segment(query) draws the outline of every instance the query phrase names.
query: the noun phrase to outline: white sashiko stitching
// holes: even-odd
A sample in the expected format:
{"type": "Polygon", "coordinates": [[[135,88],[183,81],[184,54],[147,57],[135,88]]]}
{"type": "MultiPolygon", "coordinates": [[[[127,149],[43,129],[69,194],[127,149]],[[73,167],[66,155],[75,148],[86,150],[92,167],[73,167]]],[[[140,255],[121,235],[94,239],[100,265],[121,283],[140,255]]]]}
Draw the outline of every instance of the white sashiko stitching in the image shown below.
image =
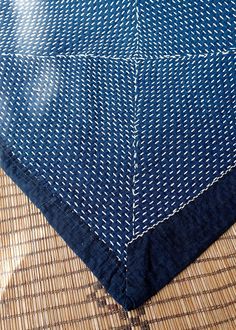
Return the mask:
{"type": "Polygon", "coordinates": [[[233,32],[235,23],[235,1],[171,0],[105,1],[97,0],[89,1],[3,0],[0,9],[0,135],[25,168],[51,190],[67,203],[103,242],[126,264],[127,258],[127,248],[130,243],[170,217],[198,196],[236,165],[235,71],[235,37],[233,32]]]}

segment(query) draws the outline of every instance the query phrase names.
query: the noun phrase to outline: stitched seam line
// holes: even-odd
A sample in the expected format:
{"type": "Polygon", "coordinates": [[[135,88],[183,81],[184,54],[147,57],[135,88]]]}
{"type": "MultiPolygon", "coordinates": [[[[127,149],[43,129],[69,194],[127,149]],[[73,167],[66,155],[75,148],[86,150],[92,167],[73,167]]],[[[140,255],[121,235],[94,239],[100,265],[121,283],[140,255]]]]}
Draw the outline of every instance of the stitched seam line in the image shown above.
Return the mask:
{"type": "Polygon", "coordinates": [[[134,57],[123,57],[107,56],[88,54],[82,54],[84,53],[78,54],[52,54],[44,55],[30,54],[10,53],[2,53],[1,55],[0,53],[0,57],[13,57],[32,58],[40,58],[44,59],[51,58],[87,58],[98,59],[117,60],[121,60],[130,61],[134,59],[134,57]]]}
{"type": "Polygon", "coordinates": [[[137,150],[138,148],[138,131],[137,126],[138,122],[137,118],[138,112],[138,62],[136,59],[134,62],[135,71],[134,74],[134,85],[135,90],[134,101],[135,105],[134,118],[133,139],[133,150],[134,148],[133,157],[133,167],[134,165],[133,171],[132,194],[133,198],[132,211],[132,235],[134,238],[135,232],[135,221],[136,221],[135,217],[136,201],[135,203],[136,189],[138,170],[137,150]]]}
{"type": "Polygon", "coordinates": [[[236,161],[234,164],[230,166],[217,177],[203,189],[195,196],[177,208],[170,214],[165,218],[159,221],[147,229],[143,232],[139,234],[130,241],[128,242],[128,246],[129,245],[133,242],[139,238],[140,238],[153,229],[170,218],[183,209],[189,204],[193,202],[201,195],[205,192],[212,186],[216,183],[232,170],[236,168],[236,161]]]}
{"type": "MultiPolygon", "coordinates": [[[[233,49],[222,51],[224,50],[218,50],[210,52],[203,53],[189,54],[165,54],[154,57],[143,57],[139,55],[139,47],[137,44],[137,53],[134,54],[134,56],[126,57],[119,57],[107,56],[88,54],[61,54],[49,55],[51,54],[45,55],[30,54],[10,53],[4,53],[0,54],[0,57],[17,57],[37,59],[38,58],[46,59],[49,58],[89,58],[96,59],[119,60],[130,61],[135,60],[153,60],[183,58],[191,58],[204,57],[218,55],[223,54],[221,55],[236,54],[236,48],[231,48],[233,49]]],[[[137,26],[139,26],[138,23],[137,26]]],[[[139,27],[136,28],[139,29],[139,27]]]]}
{"type": "Polygon", "coordinates": [[[132,194],[133,198],[132,213],[132,233],[134,236],[135,232],[134,228],[135,220],[135,207],[136,209],[135,196],[136,182],[138,170],[137,156],[138,138],[138,131],[137,127],[138,121],[137,122],[138,110],[138,71],[139,55],[140,51],[139,46],[139,13],[138,0],[135,1],[136,13],[136,49],[134,57],[134,113],[133,134],[133,146],[134,150],[133,157],[134,157],[133,162],[134,169],[133,180],[133,185],[132,194]]]}
{"type": "MultiPolygon", "coordinates": [[[[132,237],[134,234],[135,211],[136,204],[135,203],[135,188],[136,184],[137,166],[137,112],[138,90],[138,82],[137,84],[138,76],[138,68],[139,46],[139,15],[138,0],[135,0],[136,24],[136,31],[135,35],[136,41],[136,47],[135,52],[133,57],[134,65],[134,104],[133,127],[133,168],[132,191],[132,217],[131,221],[132,237]]],[[[128,253],[127,249],[128,249],[129,242],[127,242],[125,246],[126,246],[126,251],[127,259],[125,267],[126,267],[125,288],[126,293],[126,297],[132,300],[132,298],[128,296],[128,253]]],[[[135,305],[133,301],[132,301],[133,305],[135,305]]]]}

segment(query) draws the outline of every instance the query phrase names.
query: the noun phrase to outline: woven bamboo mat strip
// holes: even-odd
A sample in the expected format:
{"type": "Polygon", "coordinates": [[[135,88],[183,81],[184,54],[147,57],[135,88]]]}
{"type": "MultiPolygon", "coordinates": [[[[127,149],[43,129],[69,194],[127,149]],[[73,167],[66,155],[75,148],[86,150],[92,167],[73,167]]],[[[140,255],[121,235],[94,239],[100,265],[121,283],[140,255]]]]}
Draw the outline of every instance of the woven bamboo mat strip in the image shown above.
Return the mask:
{"type": "Polygon", "coordinates": [[[0,323],[0,329],[8,330],[21,329],[114,329],[119,330],[137,329],[141,330],[156,329],[231,329],[236,330],[236,225],[229,230],[191,265],[143,306],[132,312],[125,312],[104,290],[96,279],[79,258],[68,248],[64,242],[47,223],[38,210],[16,186],[11,180],[0,171],[0,323]]]}

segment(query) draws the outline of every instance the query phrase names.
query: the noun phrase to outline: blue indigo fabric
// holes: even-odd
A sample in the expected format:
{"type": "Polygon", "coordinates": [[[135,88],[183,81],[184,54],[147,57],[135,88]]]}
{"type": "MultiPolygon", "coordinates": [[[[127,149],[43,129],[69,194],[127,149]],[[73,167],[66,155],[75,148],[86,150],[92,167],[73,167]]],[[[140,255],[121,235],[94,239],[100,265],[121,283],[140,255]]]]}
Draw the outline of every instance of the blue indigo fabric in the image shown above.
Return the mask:
{"type": "Polygon", "coordinates": [[[32,0],[2,0],[0,6],[0,159],[2,168],[42,211],[50,223],[68,244],[84,261],[114,298],[128,310],[136,308],[165,285],[236,221],[236,80],[235,69],[236,41],[235,36],[236,0],[70,0],[66,1],[32,0]]]}

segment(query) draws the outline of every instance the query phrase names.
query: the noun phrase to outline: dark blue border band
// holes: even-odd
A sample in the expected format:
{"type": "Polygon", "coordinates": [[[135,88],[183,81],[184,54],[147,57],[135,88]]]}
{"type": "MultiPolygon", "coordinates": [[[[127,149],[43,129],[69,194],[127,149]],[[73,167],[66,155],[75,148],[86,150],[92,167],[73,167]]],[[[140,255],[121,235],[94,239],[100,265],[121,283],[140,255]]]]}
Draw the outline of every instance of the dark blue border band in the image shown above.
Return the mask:
{"type": "Polygon", "coordinates": [[[135,308],[134,303],[126,296],[126,270],[124,266],[107,246],[90,230],[89,226],[82,221],[77,214],[72,211],[69,206],[61,201],[50,192],[39,182],[28,173],[25,170],[15,157],[11,155],[11,152],[4,147],[0,140],[0,164],[5,173],[9,176],[42,212],[50,224],[64,240],[73,251],[81,258],[103,285],[106,289],[115,299],[119,303],[126,308],[130,309],[135,308]]]}
{"type": "Polygon", "coordinates": [[[129,247],[128,253],[129,257],[128,262],[129,277],[127,294],[134,298],[136,306],[140,305],[174,278],[180,272],[192,262],[235,222],[236,218],[236,168],[232,170],[211,187],[194,201],[185,206],[183,209],[164,222],[159,224],[155,229],[151,230],[142,237],[133,242],[129,247]]]}
{"type": "Polygon", "coordinates": [[[27,173],[18,161],[0,141],[0,164],[3,169],[42,212],[52,226],[78,256],[82,259],[108,291],[125,309],[130,310],[139,306],[164,286],[197,257],[235,222],[236,218],[236,170],[233,169],[194,201],[169,219],[131,243],[128,248],[128,257],[127,270],[114,254],[68,206],[50,192],[38,181],[27,173]]]}

